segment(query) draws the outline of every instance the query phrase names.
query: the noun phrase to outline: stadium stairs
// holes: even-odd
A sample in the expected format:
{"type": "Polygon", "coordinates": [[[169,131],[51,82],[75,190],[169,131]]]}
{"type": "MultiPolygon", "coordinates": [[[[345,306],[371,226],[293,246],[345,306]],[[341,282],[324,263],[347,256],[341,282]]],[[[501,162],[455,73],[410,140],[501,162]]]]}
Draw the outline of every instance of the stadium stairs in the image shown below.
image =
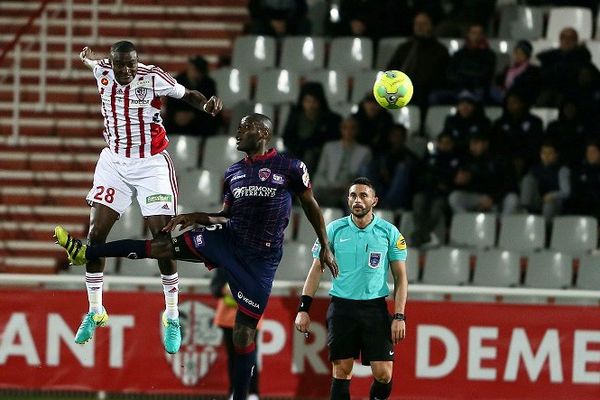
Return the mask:
{"type": "MultiPolygon", "coordinates": [[[[64,75],[65,34],[66,24],[65,1],[51,1],[47,6],[48,17],[47,60],[47,101],[43,110],[37,107],[39,97],[38,80],[40,73],[39,18],[21,37],[20,142],[16,147],[10,144],[13,92],[12,82],[13,50],[0,66],[0,272],[53,273],[65,267],[65,253],[53,243],[52,234],[55,224],[64,224],[75,236],[84,237],[88,227],[89,209],[84,199],[91,186],[94,168],[100,149],[104,146],[99,98],[93,77],[80,63],[78,54],[86,44],[98,52],[106,51],[114,41],[128,39],[137,44],[142,62],[160,66],[174,75],[184,69],[188,56],[204,55],[211,64],[216,64],[219,56],[230,54],[231,42],[242,30],[247,17],[246,0],[172,0],[168,2],[143,0],[99,1],[98,39],[92,42],[90,24],[92,1],[74,0],[73,12],[72,75],[64,75]]],[[[4,49],[40,6],[41,1],[1,1],[0,6],[0,48],[4,49]]]]}

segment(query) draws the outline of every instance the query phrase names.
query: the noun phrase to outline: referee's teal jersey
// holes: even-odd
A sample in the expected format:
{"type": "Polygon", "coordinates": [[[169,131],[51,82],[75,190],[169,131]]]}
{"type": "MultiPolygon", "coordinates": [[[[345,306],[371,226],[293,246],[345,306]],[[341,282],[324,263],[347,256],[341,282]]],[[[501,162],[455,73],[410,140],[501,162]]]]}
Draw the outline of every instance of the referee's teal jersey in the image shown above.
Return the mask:
{"type": "MultiPolygon", "coordinates": [[[[390,261],[405,261],[407,257],[406,243],[404,237],[394,225],[376,216],[369,225],[362,229],[356,226],[351,217],[347,216],[333,221],[327,225],[327,233],[332,251],[335,256],[339,269],[339,276],[333,279],[330,295],[346,299],[359,300],[368,300],[387,296],[389,292],[387,281],[387,277],[390,261]]],[[[319,258],[320,244],[317,239],[312,249],[313,257],[319,258]]]]}

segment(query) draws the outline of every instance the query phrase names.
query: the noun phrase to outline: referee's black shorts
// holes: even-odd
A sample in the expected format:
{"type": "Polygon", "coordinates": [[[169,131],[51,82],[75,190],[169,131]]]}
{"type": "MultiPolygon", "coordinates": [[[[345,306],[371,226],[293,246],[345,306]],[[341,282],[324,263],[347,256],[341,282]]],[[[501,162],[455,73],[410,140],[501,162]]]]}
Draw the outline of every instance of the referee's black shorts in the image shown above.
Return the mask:
{"type": "Polygon", "coordinates": [[[360,357],[363,365],[370,365],[370,361],[394,361],[394,351],[391,336],[391,317],[388,312],[386,302],[384,297],[371,300],[349,300],[333,296],[327,312],[327,322],[329,357],[331,361],[352,358],[358,359],[360,357]]]}

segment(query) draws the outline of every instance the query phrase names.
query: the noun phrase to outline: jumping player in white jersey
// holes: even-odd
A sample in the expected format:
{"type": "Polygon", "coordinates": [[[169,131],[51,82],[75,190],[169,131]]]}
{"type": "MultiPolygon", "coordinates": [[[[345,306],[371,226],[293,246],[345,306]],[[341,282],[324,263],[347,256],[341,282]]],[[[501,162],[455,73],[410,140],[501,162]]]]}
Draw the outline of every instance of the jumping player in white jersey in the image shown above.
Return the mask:
{"type": "MultiPolygon", "coordinates": [[[[111,46],[109,58],[98,57],[86,46],[79,55],[85,66],[92,70],[96,80],[101,100],[101,110],[104,120],[104,135],[107,145],[101,152],[94,175],[93,187],[86,198],[91,207],[90,227],[87,239],[90,244],[104,243],[113,225],[130,205],[134,194],[154,238],[169,235],[162,230],[176,213],[178,189],[173,164],[167,151],[168,141],[160,114],[161,96],[168,96],[184,100],[193,106],[214,116],[222,109],[222,101],[214,96],[207,100],[200,92],[187,89],[159,67],[139,63],[135,46],[130,41],[119,41],[111,46]]],[[[178,276],[175,262],[169,259],[159,259],[158,263],[162,278],[166,307],[163,317],[163,342],[167,353],[176,353],[179,349],[181,342],[177,303],[178,299],[178,276]]],[[[86,285],[89,303],[89,312],[84,318],[75,336],[75,343],[83,344],[91,339],[96,327],[107,325],[108,315],[102,304],[102,291],[104,259],[90,261],[86,265],[86,285]]]]}

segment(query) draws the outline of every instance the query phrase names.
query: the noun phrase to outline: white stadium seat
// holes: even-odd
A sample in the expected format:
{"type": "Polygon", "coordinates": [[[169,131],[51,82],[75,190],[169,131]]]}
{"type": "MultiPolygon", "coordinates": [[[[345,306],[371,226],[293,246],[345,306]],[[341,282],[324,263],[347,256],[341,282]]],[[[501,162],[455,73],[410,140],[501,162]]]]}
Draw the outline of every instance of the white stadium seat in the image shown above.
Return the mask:
{"type": "Polygon", "coordinates": [[[340,70],[348,72],[371,69],[373,60],[373,44],[370,38],[361,37],[338,37],[331,41],[328,69],[340,70]]]}
{"type": "Polygon", "coordinates": [[[325,40],[321,37],[306,37],[288,36],[283,39],[280,67],[284,69],[288,69],[300,72],[305,72],[320,69],[324,67],[325,51],[325,40]]]}
{"type": "Polygon", "coordinates": [[[446,285],[462,285],[468,283],[469,277],[469,263],[470,255],[466,250],[448,247],[441,247],[427,252],[422,281],[423,284],[446,285]]]}
{"type": "Polygon", "coordinates": [[[236,38],[233,46],[232,61],[232,66],[253,73],[275,66],[276,46],[276,42],[273,37],[265,36],[241,36],[236,38]]]}
{"type": "Polygon", "coordinates": [[[496,223],[496,215],[491,213],[458,213],[453,215],[450,230],[450,244],[455,245],[480,248],[492,247],[495,243],[496,223]]]}

